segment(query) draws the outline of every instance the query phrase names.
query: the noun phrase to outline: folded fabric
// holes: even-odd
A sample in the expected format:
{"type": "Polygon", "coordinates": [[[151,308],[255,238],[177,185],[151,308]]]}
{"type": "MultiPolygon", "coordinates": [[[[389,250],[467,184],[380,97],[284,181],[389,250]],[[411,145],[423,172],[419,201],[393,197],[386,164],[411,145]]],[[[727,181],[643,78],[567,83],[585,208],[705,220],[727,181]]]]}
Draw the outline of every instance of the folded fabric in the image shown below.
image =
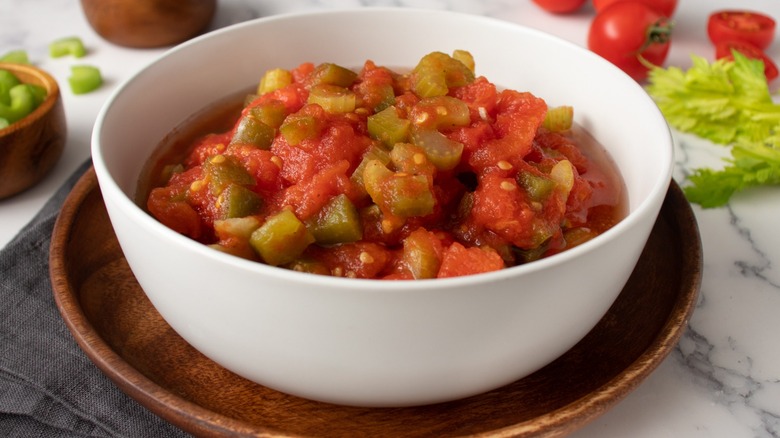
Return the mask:
{"type": "Polygon", "coordinates": [[[88,358],[77,345],[61,317],[54,301],[49,275],[49,245],[55,220],[66,197],[79,178],[92,164],[88,159],[64,184],[33,219],[0,253],[0,437],[182,437],[188,435],[149,411],[118,389],[88,358]]]}

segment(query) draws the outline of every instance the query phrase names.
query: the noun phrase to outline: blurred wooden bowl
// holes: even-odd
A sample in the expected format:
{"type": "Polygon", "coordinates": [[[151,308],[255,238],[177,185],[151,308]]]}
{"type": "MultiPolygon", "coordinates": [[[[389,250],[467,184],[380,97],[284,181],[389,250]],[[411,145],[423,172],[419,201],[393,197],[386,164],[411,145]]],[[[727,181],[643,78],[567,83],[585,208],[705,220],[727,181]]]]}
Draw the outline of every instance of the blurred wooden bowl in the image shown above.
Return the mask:
{"type": "Polygon", "coordinates": [[[89,23],[97,33],[107,40],[118,45],[136,48],[150,48],[177,44],[195,36],[207,28],[215,13],[217,0],[81,0],[82,9],[89,23]]]}
{"type": "Polygon", "coordinates": [[[52,169],[59,160],[65,145],[67,129],[64,110],[58,84],[53,77],[44,71],[31,65],[0,63],[0,68],[12,72],[21,82],[43,86],[48,94],[45,99],[32,113],[0,130],[0,199],[14,195],[36,184],[52,169]]]}

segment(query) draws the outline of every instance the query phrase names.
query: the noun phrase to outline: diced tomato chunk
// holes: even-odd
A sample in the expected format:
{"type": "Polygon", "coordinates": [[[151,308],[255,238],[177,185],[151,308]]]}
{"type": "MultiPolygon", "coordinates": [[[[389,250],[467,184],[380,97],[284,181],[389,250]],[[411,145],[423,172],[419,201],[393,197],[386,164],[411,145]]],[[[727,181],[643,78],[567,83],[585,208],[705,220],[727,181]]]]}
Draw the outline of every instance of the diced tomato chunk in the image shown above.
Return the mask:
{"type": "Polygon", "coordinates": [[[438,274],[438,278],[454,277],[489,272],[499,270],[504,268],[504,261],[493,248],[486,248],[472,247],[466,248],[462,244],[455,242],[444,250],[441,266],[438,274]]]}

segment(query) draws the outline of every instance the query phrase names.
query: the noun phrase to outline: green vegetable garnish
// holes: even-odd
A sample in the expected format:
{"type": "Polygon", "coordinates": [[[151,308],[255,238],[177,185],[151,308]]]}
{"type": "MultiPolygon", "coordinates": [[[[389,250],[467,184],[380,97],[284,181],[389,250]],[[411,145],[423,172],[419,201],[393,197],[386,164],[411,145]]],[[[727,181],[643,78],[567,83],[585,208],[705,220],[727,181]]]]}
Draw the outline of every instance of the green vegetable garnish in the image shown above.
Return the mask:
{"type": "Polygon", "coordinates": [[[20,64],[29,64],[29,58],[27,52],[23,50],[13,50],[8,52],[1,57],[0,58],[0,62],[4,62],[20,64]]]}
{"type": "Polygon", "coordinates": [[[655,100],[670,125],[683,132],[690,132],[715,143],[732,146],[731,157],[725,159],[727,165],[723,170],[695,169],[688,179],[690,183],[684,190],[689,200],[706,208],[722,206],[728,202],[732,194],[750,187],[761,185],[780,184],[780,105],[775,104],[772,100],[764,72],[763,62],[748,58],[735,51],[733,61],[722,59],[710,63],[700,57],[692,56],[693,66],[685,72],[678,68],[655,68],[650,71],[647,91],[655,100]]]}
{"type": "Polygon", "coordinates": [[[82,41],[79,37],[72,36],[70,37],[65,37],[54,41],[49,44],[49,52],[51,57],[56,58],[62,57],[67,55],[71,55],[77,58],[82,57],[86,55],[86,49],[82,41]]]}
{"type": "Polygon", "coordinates": [[[71,75],[68,79],[71,89],[74,94],[84,94],[93,91],[101,86],[103,82],[102,76],[100,71],[97,67],[86,65],[76,65],[71,67],[71,75]]]}

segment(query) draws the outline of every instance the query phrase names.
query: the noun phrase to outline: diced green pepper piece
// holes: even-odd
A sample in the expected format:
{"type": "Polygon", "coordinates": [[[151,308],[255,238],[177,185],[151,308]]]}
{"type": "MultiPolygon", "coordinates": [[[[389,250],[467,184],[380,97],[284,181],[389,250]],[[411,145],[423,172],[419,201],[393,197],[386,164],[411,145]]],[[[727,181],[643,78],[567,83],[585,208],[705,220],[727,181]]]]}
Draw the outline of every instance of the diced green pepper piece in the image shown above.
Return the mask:
{"type": "Polygon", "coordinates": [[[295,113],[288,116],[280,127],[280,132],[288,144],[295,146],[300,144],[302,141],[319,137],[322,129],[322,122],[315,117],[304,114],[295,113]]]}
{"type": "Polygon", "coordinates": [[[354,82],[358,75],[353,71],[344,67],[331,63],[324,63],[317,66],[311,74],[310,79],[312,85],[327,84],[343,87],[349,87],[354,82]]]}
{"type": "Polygon", "coordinates": [[[88,65],[75,65],[71,67],[71,75],[68,79],[72,92],[78,95],[88,93],[95,90],[101,86],[103,82],[103,79],[100,70],[96,67],[88,65]]]}
{"type": "Polygon", "coordinates": [[[543,127],[550,131],[555,132],[567,131],[567,130],[571,129],[573,121],[573,107],[569,106],[559,106],[557,107],[549,108],[543,121],[543,127]]]}
{"type": "Polygon", "coordinates": [[[4,69],[0,69],[0,104],[8,105],[11,103],[10,94],[10,90],[17,85],[21,84],[21,82],[13,73],[9,71],[4,69]]]}
{"type": "Polygon", "coordinates": [[[235,184],[246,186],[254,185],[256,182],[253,176],[241,165],[236,158],[226,155],[214,155],[203,162],[203,174],[205,179],[208,183],[211,191],[214,195],[218,195],[230,185],[235,184]]]}
{"type": "Polygon", "coordinates": [[[388,147],[393,147],[396,143],[408,141],[409,131],[410,121],[399,116],[396,107],[390,106],[383,110],[367,118],[367,129],[371,138],[380,141],[388,147]]]}
{"type": "Polygon", "coordinates": [[[29,58],[27,52],[24,50],[13,50],[8,52],[1,57],[0,58],[0,62],[3,62],[19,64],[29,64],[29,58]]]}
{"type": "Polygon", "coordinates": [[[403,240],[403,260],[415,279],[436,278],[441,264],[441,261],[436,249],[434,239],[425,229],[418,229],[411,233],[403,240]]]}
{"type": "Polygon", "coordinates": [[[252,234],[249,241],[251,246],[266,263],[273,266],[277,266],[292,262],[297,259],[314,240],[312,235],[292,211],[285,209],[270,217],[256,230],[252,234]]]}
{"type": "Polygon", "coordinates": [[[311,88],[307,103],[319,104],[325,111],[332,113],[349,113],[354,111],[356,107],[356,95],[350,90],[341,86],[328,84],[318,84],[311,88]]]}
{"type": "Polygon", "coordinates": [[[359,241],[362,237],[362,227],[358,211],[354,205],[345,194],[340,194],[329,201],[318,214],[314,216],[312,220],[307,223],[309,229],[318,244],[331,245],[359,241]]]}
{"type": "Polygon", "coordinates": [[[554,181],[546,176],[537,174],[530,171],[519,171],[515,178],[519,186],[524,189],[530,200],[536,202],[543,202],[549,197],[556,185],[554,181]]]}
{"type": "Polygon", "coordinates": [[[0,104],[0,118],[6,119],[9,123],[13,123],[31,113],[35,107],[35,97],[28,84],[18,84],[9,90],[10,104],[0,104]]]}
{"type": "Polygon", "coordinates": [[[77,58],[82,57],[86,55],[86,49],[81,39],[75,36],[74,36],[57,39],[49,44],[49,50],[51,58],[57,58],[68,55],[71,55],[77,58]]]}
{"type": "Polygon", "coordinates": [[[460,61],[442,52],[433,52],[424,56],[413,70],[410,76],[410,84],[413,92],[421,97],[443,96],[448,94],[450,88],[463,86],[472,82],[475,78],[473,71],[460,61]]]}
{"type": "Polygon", "coordinates": [[[435,204],[435,199],[429,185],[428,178],[424,175],[414,175],[401,173],[397,173],[387,180],[387,190],[386,197],[390,211],[393,215],[404,218],[416,216],[424,216],[433,212],[435,204]]]}
{"type": "Polygon", "coordinates": [[[440,132],[433,129],[421,129],[412,124],[411,135],[412,143],[420,147],[424,150],[427,157],[439,170],[450,170],[456,167],[460,161],[464,145],[461,143],[450,139],[440,132]]]}
{"type": "Polygon", "coordinates": [[[220,218],[225,219],[236,218],[240,218],[259,213],[263,205],[263,200],[258,194],[243,186],[236,184],[229,184],[220,194],[217,199],[217,203],[220,213],[220,218]]]}
{"type": "Polygon", "coordinates": [[[279,68],[267,70],[261,79],[257,89],[257,94],[263,94],[283,88],[293,82],[293,77],[290,71],[279,68]]]}
{"type": "Polygon", "coordinates": [[[242,117],[235,129],[231,138],[230,145],[242,144],[243,145],[251,145],[261,149],[268,150],[270,148],[275,136],[275,129],[259,120],[250,113],[242,117]]]}

